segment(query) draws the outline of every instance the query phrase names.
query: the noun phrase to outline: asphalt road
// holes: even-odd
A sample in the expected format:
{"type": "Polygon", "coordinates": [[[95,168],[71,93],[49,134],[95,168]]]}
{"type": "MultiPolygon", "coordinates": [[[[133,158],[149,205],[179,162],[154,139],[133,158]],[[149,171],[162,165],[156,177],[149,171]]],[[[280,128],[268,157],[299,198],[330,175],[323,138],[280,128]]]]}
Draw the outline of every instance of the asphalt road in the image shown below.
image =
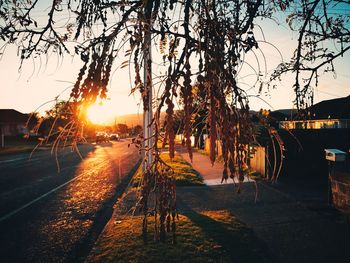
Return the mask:
{"type": "Polygon", "coordinates": [[[83,145],[79,147],[83,160],[76,153],[67,148],[58,152],[58,158],[60,169],[59,173],[55,156],[48,151],[35,152],[32,159],[28,160],[28,153],[5,156],[0,156],[0,262],[82,262],[111,215],[113,204],[125,187],[132,172],[139,160],[139,155],[136,148],[132,146],[129,149],[127,140],[117,142],[94,145],[83,145]]]}

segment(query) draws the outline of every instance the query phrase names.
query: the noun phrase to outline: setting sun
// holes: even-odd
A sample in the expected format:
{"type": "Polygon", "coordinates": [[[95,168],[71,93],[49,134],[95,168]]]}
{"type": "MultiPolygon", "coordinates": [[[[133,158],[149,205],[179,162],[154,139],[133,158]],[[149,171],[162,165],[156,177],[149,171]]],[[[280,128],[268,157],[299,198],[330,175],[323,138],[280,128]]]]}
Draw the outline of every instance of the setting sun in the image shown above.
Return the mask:
{"type": "Polygon", "coordinates": [[[92,105],[87,109],[86,114],[87,112],[87,117],[92,123],[97,124],[106,124],[112,120],[113,118],[113,113],[111,108],[107,107],[107,105],[105,104],[101,104],[97,103],[93,105],[92,105]]]}
{"type": "Polygon", "coordinates": [[[118,116],[122,116],[128,114],[135,114],[138,110],[138,103],[137,105],[138,96],[126,96],[116,93],[114,97],[103,101],[103,103],[97,102],[86,109],[86,116],[89,121],[94,124],[101,125],[105,124],[108,125],[113,124],[118,116]]]}

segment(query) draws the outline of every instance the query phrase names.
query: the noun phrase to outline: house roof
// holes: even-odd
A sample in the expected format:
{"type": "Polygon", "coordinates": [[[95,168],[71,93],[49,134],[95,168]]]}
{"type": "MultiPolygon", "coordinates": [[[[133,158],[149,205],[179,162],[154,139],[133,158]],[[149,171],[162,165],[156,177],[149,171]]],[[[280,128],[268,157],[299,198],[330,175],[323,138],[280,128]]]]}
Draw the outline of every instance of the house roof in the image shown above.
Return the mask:
{"type": "Polygon", "coordinates": [[[335,119],[333,118],[342,119],[350,119],[350,96],[346,97],[322,101],[312,106],[310,110],[312,120],[313,119],[325,119],[330,118],[335,119]]]}
{"type": "Polygon", "coordinates": [[[0,123],[23,123],[27,122],[28,118],[28,114],[24,114],[20,112],[13,109],[0,109],[0,123]]]}

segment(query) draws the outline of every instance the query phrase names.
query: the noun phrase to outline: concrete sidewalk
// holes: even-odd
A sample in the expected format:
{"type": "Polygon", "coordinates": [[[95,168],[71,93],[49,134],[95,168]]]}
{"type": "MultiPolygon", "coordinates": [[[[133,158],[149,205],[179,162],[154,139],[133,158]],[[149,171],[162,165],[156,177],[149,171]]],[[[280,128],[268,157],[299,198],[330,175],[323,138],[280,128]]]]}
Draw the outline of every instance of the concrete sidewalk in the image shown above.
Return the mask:
{"type": "MultiPolygon", "coordinates": [[[[191,164],[194,169],[201,174],[202,177],[205,184],[209,186],[218,185],[233,184],[233,181],[230,177],[226,182],[222,182],[222,178],[224,167],[223,163],[219,161],[215,161],[214,165],[212,165],[209,156],[200,153],[193,149],[193,157],[191,162],[189,155],[187,151],[184,147],[180,145],[176,145],[176,150],[187,162],[191,164]]],[[[243,182],[249,182],[246,178],[243,182]]]]}
{"type": "MultiPolygon", "coordinates": [[[[213,210],[230,210],[233,215],[253,229],[258,238],[266,244],[276,262],[309,262],[349,262],[348,244],[350,237],[350,222],[349,217],[332,208],[327,206],[327,189],[323,183],[311,181],[306,179],[302,181],[289,180],[276,183],[261,182],[257,184],[257,188],[253,183],[246,183],[242,185],[242,190],[241,194],[236,194],[233,185],[219,185],[211,182],[221,182],[223,165],[218,162],[212,167],[208,157],[195,151],[192,165],[203,177],[209,186],[199,188],[191,187],[177,188],[179,212],[186,212],[186,210],[198,211],[213,210]],[[258,196],[258,202],[254,202],[256,192],[258,196]]],[[[187,153],[177,147],[177,149],[187,161],[190,161],[187,153]]]]}
{"type": "Polygon", "coordinates": [[[321,209],[313,211],[302,203],[282,192],[264,183],[259,183],[258,186],[259,195],[258,202],[254,204],[255,188],[252,184],[248,183],[243,185],[243,191],[239,194],[235,193],[232,185],[215,186],[196,188],[178,188],[177,192],[178,196],[178,208],[181,213],[186,213],[187,210],[195,211],[216,210],[228,210],[241,221],[251,227],[258,238],[264,242],[272,255],[276,262],[348,262],[348,244],[350,233],[350,225],[349,218],[338,213],[332,209],[321,209]]]}

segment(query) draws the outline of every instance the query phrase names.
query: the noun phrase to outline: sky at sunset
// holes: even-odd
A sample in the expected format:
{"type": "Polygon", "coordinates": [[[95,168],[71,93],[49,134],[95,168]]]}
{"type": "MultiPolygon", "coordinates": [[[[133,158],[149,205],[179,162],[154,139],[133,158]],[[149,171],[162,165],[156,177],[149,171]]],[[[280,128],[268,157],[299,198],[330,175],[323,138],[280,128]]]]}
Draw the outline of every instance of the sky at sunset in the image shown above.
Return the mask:
{"type": "MultiPolygon", "coordinates": [[[[36,110],[43,112],[52,107],[54,98],[59,95],[59,99],[67,99],[73,84],[79,72],[81,64],[80,58],[67,55],[62,59],[55,54],[25,61],[21,69],[19,69],[20,63],[19,57],[16,56],[17,50],[15,46],[8,46],[0,62],[1,91],[0,100],[0,108],[13,108],[22,112],[31,112],[36,110]]],[[[113,116],[141,112],[139,95],[130,95],[131,85],[128,70],[125,68],[116,70],[112,76],[112,80],[109,87],[108,99],[105,103],[104,108],[106,119],[113,119],[113,116]]],[[[239,85],[247,90],[250,97],[251,108],[255,110],[262,108],[271,108],[272,110],[284,108],[292,108],[294,96],[292,86],[293,78],[286,76],[277,89],[273,89],[266,93],[261,94],[260,98],[256,98],[258,88],[250,88],[254,81],[248,76],[252,73],[247,65],[242,71],[241,78],[239,78],[239,85]]],[[[315,103],[323,100],[341,97],[350,95],[350,55],[347,54],[336,62],[336,75],[329,73],[321,76],[319,85],[315,90],[315,103]]],[[[258,21],[263,30],[266,39],[278,48],[283,53],[283,58],[286,62],[296,46],[297,36],[284,26],[279,26],[274,23],[258,21]]],[[[267,62],[267,72],[271,71],[281,60],[279,53],[271,45],[259,43],[267,62]]],[[[247,61],[251,61],[252,66],[256,68],[253,55],[247,55],[247,61]]],[[[154,74],[158,74],[164,69],[153,66],[154,74]]],[[[126,59],[122,57],[116,60],[116,68],[126,59]]],[[[263,34],[256,33],[256,39],[263,39],[263,34]]],[[[260,51],[255,51],[258,56],[260,51]]]]}

